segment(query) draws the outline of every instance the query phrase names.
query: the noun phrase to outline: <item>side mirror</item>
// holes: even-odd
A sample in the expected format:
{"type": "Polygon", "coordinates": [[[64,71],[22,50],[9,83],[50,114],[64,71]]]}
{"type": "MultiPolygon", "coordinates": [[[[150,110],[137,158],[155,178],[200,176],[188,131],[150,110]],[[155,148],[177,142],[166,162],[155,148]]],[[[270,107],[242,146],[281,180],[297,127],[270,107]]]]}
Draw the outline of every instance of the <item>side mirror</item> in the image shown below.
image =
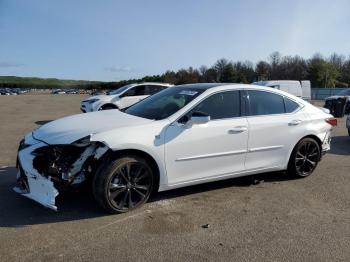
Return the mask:
{"type": "Polygon", "coordinates": [[[190,125],[203,124],[208,123],[210,120],[210,116],[207,114],[202,112],[196,111],[194,112],[193,112],[191,117],[187,123],[186,124],[186,125],[190,125]]]}

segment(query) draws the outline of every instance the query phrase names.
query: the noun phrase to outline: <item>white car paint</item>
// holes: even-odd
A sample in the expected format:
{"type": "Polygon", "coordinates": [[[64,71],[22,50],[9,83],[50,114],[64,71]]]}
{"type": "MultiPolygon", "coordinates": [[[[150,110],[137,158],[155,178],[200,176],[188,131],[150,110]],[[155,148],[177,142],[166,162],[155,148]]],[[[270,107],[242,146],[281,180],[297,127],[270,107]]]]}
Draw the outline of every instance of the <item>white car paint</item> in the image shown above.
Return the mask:
{"type": "MultiPolygon", "coordinates": [[[[212,181],[270,171],[286,170],[289,158],[294,147],[303,137],[312,135],[318,137],[322,144],[322,150],[327,151],[331,148],[329,143],[332,126],[324,120],[332,116],[315,107],[309,103],[288,93],[272,88],[244,84],[228,85],[214,84],[200,95],[169,117],[162,120],[151,120],[130,115],[116,110],[95,112],[90,114],[81,114],[54,121],[41,127],[25,136],[25,144],[30,145],[18,154],[19,162],[26,173],[37,175],[33,167],[29,156],[40,143],[55,145],[68,145],[89,135],[90,142],[101,142],[111,150],[116,151],[127,149],[139,150],[146,153],[154,159],[159,169],[159,191],[165,190],[212,181]],[[294,101],[300,106],[295,112],[276,115],[244,116],[220,120],[212,120],[206,123],[192,125],[179,123],[178,120],[200,102],[213,94],[231,90],[258,90],[276,94],[294,101]]],[[[48,182],[43,185],[44,191],[31,198],[45,206],[55,209],[52,200],[55,196],[56,189],[48,182]]]]}
{"type": "Polygon", "coordinates": [[[92,96],[86,99],[81,102],[81,110],[84,112],[90,112],[102,110],[103,106],[108,105],[112,105],[119,109],[123,109],[132,105],[144,99],[150,95],[137,95],[129,96],[127,93],[138,87],[145,86],[156,86],[166,88],[172,86],[171,84],[163,83],[143,82],[145,83],[132,84],[124,86],[119,89],[124,91],[115,94],[103,95],[92,96]]]}

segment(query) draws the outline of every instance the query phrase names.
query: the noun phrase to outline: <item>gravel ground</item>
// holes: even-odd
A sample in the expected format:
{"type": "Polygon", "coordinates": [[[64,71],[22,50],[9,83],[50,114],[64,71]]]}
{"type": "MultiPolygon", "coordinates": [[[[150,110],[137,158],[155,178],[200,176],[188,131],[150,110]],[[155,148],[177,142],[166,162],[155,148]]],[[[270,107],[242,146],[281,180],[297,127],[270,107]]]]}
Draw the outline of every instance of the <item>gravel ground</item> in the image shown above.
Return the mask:
{"type": "Polygon", "coordinates": [[[151,201],[138,210],[122,215],[107,215],[98,208],[89,192],[70,192],[58,197],[58,204],[60,211],[56,213],[16,194],[11,189],[15,183],[15,172],[14,163],[18,142],[25,133],[48,121],[67,115],[79,112],[79,103],[83,97],[79,95],[25,95],[0,97],[0,244],[0,261],[186,261],[350,261],[350,139],[345,128],[345,119],[341,119],[334,133],[331,152],[325,156],[313,175],[305,179],[289,180],[281,173],[270,173],[257,176],[255,179],[264,181],[255,184],[251,178],[234,179],[175,190],[158,194],[152,197],[151,201]]]}

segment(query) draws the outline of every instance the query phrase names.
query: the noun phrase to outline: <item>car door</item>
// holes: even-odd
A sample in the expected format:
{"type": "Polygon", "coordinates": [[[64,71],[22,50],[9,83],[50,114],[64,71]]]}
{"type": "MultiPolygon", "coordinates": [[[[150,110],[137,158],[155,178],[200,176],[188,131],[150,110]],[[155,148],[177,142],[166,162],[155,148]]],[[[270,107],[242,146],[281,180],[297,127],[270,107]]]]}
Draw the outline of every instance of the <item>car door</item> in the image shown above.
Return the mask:
{"type": "Polygon", "coordinates": [[[121,98],[119,102],[121,109],[127,107],[128,107],[140,101],[148,96],[145,92],[146,90],[146,85],[139,85],[134,87],[133,87],[128,90],[123,94],[122,93],[121,98]]]}
{"type": "Polygon", "coordinates": [[[241,116],[240,95],[240,91],[225,91],[211,95],[203,100],[180,119],[172,124],[166,129],[165,136],[165,159],[169,185],[179,184],[199,180],[231,175],[236,172],[241,172],[245,170],[244,163],[247,147],[247,141],[248,137],[247,122],[246,118],[241,116]],[[212,120],[204,124],[188,126],[184,119],[189,119],[193,112],[208,114],[212,120]]]}
{"type": "Polygon", "coordinates": [[[245,165],[247,170],[262,169],[266,169],[278,167],[284,167],[288,162],[289,154],[296,143],[304,134],[306,129],[304,120],[305,116],[299,109],[300,105],[288,98],[272,92],[256,90],[247,90],[247,97],[248,102],[247,115],[249,130],[248,151],[245,165]]]}

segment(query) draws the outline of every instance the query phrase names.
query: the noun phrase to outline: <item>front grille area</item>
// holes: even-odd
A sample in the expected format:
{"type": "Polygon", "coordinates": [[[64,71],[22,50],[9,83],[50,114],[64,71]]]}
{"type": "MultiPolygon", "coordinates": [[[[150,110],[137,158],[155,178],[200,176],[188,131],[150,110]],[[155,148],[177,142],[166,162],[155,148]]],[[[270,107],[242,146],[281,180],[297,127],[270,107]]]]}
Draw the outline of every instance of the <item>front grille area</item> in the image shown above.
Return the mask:
{"type": "Polygon", "coordinates": [[[33,167],[42,175],[46,177],[51,176],[56,177],[63,173],[68,171],[74,162],[75,162],[85,149],[84,147],[78,147],[70,145],[65,145],[63,146],[47,146],[36,149],[32,154],[36,156],[33,161],[33,167]]]}

